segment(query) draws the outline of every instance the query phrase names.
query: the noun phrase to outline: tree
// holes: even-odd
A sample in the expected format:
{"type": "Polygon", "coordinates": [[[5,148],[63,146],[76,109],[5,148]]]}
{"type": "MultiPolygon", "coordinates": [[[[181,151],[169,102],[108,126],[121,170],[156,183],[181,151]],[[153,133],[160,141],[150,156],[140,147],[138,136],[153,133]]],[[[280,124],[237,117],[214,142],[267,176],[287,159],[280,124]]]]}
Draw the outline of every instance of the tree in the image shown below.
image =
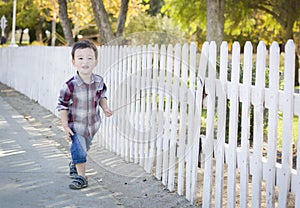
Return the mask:
{"type": "Polygon", "coordinates": [[[149,5],[149,9],[146,10],[147,14],[152,15],[150,16],[155,16],[161,13],[161,9],[164,4],[164,0],[142,0],[142,4],[146,6],[149,5]]]}
{"type": "Polygon", "coordinates": [[[67,4],[66,0],[58,0],[59,8],[59,15],[62,26],[64,33],[65,38],[68,46],[71,46],[74,42],[74,41],[71,24],[70,19],[68,17],[67,8],[67,4]]]}
{"type": "Polygon", "coordinates": [[[128,10],[128,6],[129,0],[122,0],[121,4],[121,8],[119,14],[118,20],[117,23],[117,30],[116,35],[117,37],[121,36],[124,30],[124,28],[126,20],[128,10]]]}
{"type": "Polygon", "coordinates": [[[246,5],[250,8],[261,10],[273,16],[274,19],[282,26],[283,32],[284,34],[285,32],[285,42],[289,39],[293,39],[293,31],[294,25],[297,20],[299,20],[300,14],[300,4],[299,0],[258,0],[256,1],[245,1],[246,5]]]}
{"type": "Polygon", "coordinates": [[[206,40],[209,41],[216,41],[217,45],[220,45],[223,40],[224,27],[225,17],[224,19],[225,7],[225,0],[206,0],[206,26],[207,30],[206,35],[206,40]]]}
{"type": "Polygon", "coordinates": [[[122,34],[126,20],[126,18],[128,10],[128,6],[129,0],[122,0],[121,3],[121,8],[119,14],[119,18],[118,16],[116,35],[113,33],[112,28],[109,21],[108,15],[103,2],[102,0],[91,0],[95,18],[99,33],[100,34],[101,44],[105,44],[114,39],[122,34]]]}

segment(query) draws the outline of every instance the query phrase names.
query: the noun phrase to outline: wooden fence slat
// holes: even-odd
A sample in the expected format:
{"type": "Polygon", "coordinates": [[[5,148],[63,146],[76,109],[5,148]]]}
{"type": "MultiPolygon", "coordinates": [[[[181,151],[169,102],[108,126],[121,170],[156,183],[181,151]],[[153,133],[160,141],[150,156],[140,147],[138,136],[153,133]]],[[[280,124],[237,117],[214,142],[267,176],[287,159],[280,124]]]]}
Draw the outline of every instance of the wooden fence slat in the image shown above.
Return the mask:
{"type": "Polygon", "coordinates": [[[205,76],[208,59],[208,55],[209,43],[205,42],[202,47],[202,48],[199,65],[197,73],[197,77],[196,82],[197,83],[196,100],[195,123],[198,124],[195,128],[196,128],[196,141],[193,146],[192,167],[192,176],[191,195],[191,202],[194,202],[196,199],[198,180],[197,182],[198,170],[199,156],[200,136],[201,122],[203,94],[204,84],[204,76],[205,76]]]}
{"type": "Polygon", "coordinates": [[[152,109],[151,100],[151,92],[152,88],[151,83],[153,67],[152,65],[153,57],[153,50],[151,45],[148,45],[147,50],[147,54],[146,73],[146,89],[145,87],[146,95],[146,106],[145,125],[145,160],[144,169],[149,173],[150,173],[149,160],[149,154],[151,131],[151,125],[154,125],[150,123],[151,121],[151,111],[152,113],[151,107],[152,109]]]}
{"type": "Polygon", "coordinates": [[[125,161],[129,162],[130,146],[130,104],[131,106],[130,97],[130,84],[131,66],[131,62],[130,49],[129,47],[125,47],[125,53],[123,59],[124,59],[123,64],[123,72],[124,78],[123,82],[125,83],[125,86],[123,90],[125,103],[123,118],[123,122],[122,126],[124,126],[123,135],[124,133],[123,137],[125,141],[124,158],[125,161]]]}
{"type": "Polygon", "coordinates": [[[180,65],[180,51],[181,49],[179,44],[176,44],[174,50],[175,51],[174,56],[174,70],[172,88],[172,95],[171,93],[172,99],[171,119],[171,123],[170,144],[169,158],[168,179],[168,188],[172,193],[174,190],[175,173],[176,159],[176,152],[177,140],[178,118],[178,107],[179,91],[178,87],[179,85],[180,65]]]}
{"type": "Polygon", "coordinates": [[[165,99],[165,122],[164,126],[163,145],[163,166],[162,181],[163,185],[167,185],[168,176],[169,160],[169,151],[170,131],[170,120],[171,100],[171,94],[170,96],[171,90],[172,75],[173,57],[173,47],[172,45],[168,45],[167,52],[167,63],[166,78],[165,99]]]}
{"type": "Polygon", "coordinates": [[[216,68],[216,60],[217,56],[216,51],[216,42],[211,42],[209,46],[209,52],[208,77],[205,82],[205,88],[207,96],[207,103],[208,103],[207,107],[206,130],[206,136],[205,141],[203,144],[203,151],[205,159],[204,164],[204,181],[203,190],[205,190],[203,194],[203,207],[211,207],[212,199],[212,186],[213,178],[212,169],[212,165],[214,146],[213,147],[214,139],[214,125],[215,103],[215,90],[216,68]]]}
{"type": "MultiPolygon", "coordinates": [[[[108,80],[108,95],[110,98],[110,105],[112,109],[114,109],[114,105],[111,99],[112,99],[113,89],[113,77],[114,71],[112,67],[113,66],[112,59],[112,47],[107,47],[106,45],[105,49],[106,49],[108,75],[107,82],[108,80]]],[[[113,132],[113,128],[110,128],[111,125],[112,127],[113,119],[108,119],[110,120],[105,120],[107,125],[106,130],[107,128],[107,138],[105,138],[105,146],[108,150],[112,151],[112,144],[113,132]]],[[[103,52],[104,54],[104,51],[103,52]]]]}
{"type": "Polygon", "coordinates": [[[252,56],[253,50],[252,46],[250,42],[246,42],[244,49],[244,58],[243,81],[243,90],[240,91],[241,96],[242,110],[241,133],[241,147],[239,167],[240,171],[240,207],[247,207],[248,205],[249,171],[249,146],[250,124],[250,111],[251,95],[252,73],[252,56]]]}
{"type": "Polygon", "coordinates": [[[181,65],[181,75],[179,93],[180,101],[180,116],[179,114],[181,125],[180,124],[179,134],[178,155],[178,186],[177,191],[179,195],[183,195],[184,193],[184,184],[185,178],[184,174],[185,164],[185,148],[186,144],[185,140],[186,136],[186,131],[187,125],[186,127],[187,117],[186,113],[187,111],[187,96],[186,91],[187,87],[188,71],[188,65],[187,67],[188,59],[188,46],[189,45],[185,44],[182,47],[182,53],[181,51],[182,56],[181,65]]]}
{"type": "Polygon", "coordinates": [[[189,81],[187,97],[188,99],[188,134],[186,152],[186,195],[188,200],[191,200],[191,185],[192,177],[191,179],[192,173],[192,147],[194,144],[194,136],[195,130],[194,126],[195,100],[195,80],[196,74],[195,76],[196,70],[196,51],[194,47],[193,49],[193,44],[191,44],[190,47],[189,60],[188,64],[189,74],[189,81]]]}
{"type": "MultiPolygon", "coordinates": [[[[116,109],[118,106],[119,108],[117,98],[118,95],[115,94],[116,92],[118,80],[118,73],[119,55],[119,48],[118,46],[114,46],[112,52],[112,57],[114,57],[112,65],[113,65],[113,74],[114,72],[113,78],[112,89],[112,93],[111,95],[114,99],[112,103],[113,103],[113,109],[116,109]]],[[[112,143],[111,141],[112,150],[111,148],[112,151],[117,153],[117,132],[115,128],[113,128],[112,137],[112,143]]],[[[114,124],[118,122],[117,121],[118,116],[114,116],[113,121],[114,124]]],[[[118,112],[117,113],[118,115],[118,112]]]]}
{"type": "Polygon", "coordinates": [[[127,53],[127,47],[125,46],[121,48],[122,52],[121,55],[120,62],[121,68],[120,66],[119,76],[118,91],[120,91],[120,95],[119,98],[121,98],[120,103],[119,101],[121,109],[119,111],[119,127],[120,147],[119,146],[120,151],[120,155],[124,160],[126,155],[125,154],[126,150],[128,147],[128,143],[126,143],[125,133],[126,129],[125,125],[126,123],[125,121],[126,117],[126,108],[127,110],[126,101],[126,81],[127,57],[126,59],[127,53]],[[125,106],[125,107],[122,106],[126,105],[125,106]]]}
{"type": "Polygon", "coordinates": [[[156,144],[157,145],[156,164],[156,178],[160,180],[161,180],[162,176],[162,172],[163,154],[163,132],[164,116],[160,116],[165,114],[164,113],[164,94],[165,88],[164,84],[166,68],[166,48],[163,44],[161,47],[160,54],[159,83],[159,92],[158,90],[159,98],[159,103],[158,114],[160,115],[158,118],[158,136],[156,144]]]}
{"type": "MultiPolygon", "coordinates": [[[[122,74],[123,64],[122,62],[124,53],[123,55],[124,46],[119,46],[118,51],[119,56],[118,57],[118,67],[116,81],[116,87],[115,91],[117,96],[115,97],[118,98],[122,98],[120,99],[116,99],[115,102],[117,102],[117,106],[120,107],[122,106],[124,101],[122,93],[122,89],[120,89],[120,85],[122,82],[122,74]]],[[[119,128],[123,129],[122,128],[121,124],[122,118],[121,120],[124,107],[123,109],[122,107],[121,109],[117,111],[116,120],[116,136],[117,134],[116,141],[116,154],[122,157],[123,155],[122,151],[124,146],[124,141],[122,137],[122,132],[120,132],[119,128]]]]}
{"type": "Polygon", "coordinates": [[[236,207],[236,169],[237,163],[236,165],[237,158],[236,153],[238,134],[237,135],[238,127],[238,109],[239,105],[238,100],[238,93],[239,95],[238,89],[240,70],[240,46],[238,42],[234,42],[233,47],[232,62],[231,83],[233,84],[233,88],[227,92],[230,99],[230,103],[229,126],[229,138],[228,161],[227,159],[228,165],[228,184],[227,191],[228,189],[227,196],[228,196],[227,201],[227,207],[236,207]]]}
{"type": "Polygon", "coordinates": [[[280,52],[278,43],[274,42],[270,48],[270,54],[269,81],[269,87],[270,91],[269,98],[270,103],[268,117],[268,126],[269,132],[268,130],[267,162],[263,174],[266,181],[266,207],[275,207],[275,185],[276,171],[277,149],[277,145],[278,113],[278,98],[279,82],[280,52]]]}
{"type": "Polygon", "coordinates": [[[199,67],[197,71],[196,72],[195,82],[197,86],[197,89],[195,93],[196,98],[195,103],[195,136],[195,140],[192,147],[192,162],[191,167],[192,165],[192,169],[191,194],[191,203],[195,202],[197,198],[197,182],[199,157],[200,143],[200,133],[201,123],[202,107],[204,82],[203,75],[205,73],[206,69],[208,53],[208,42],[205,42],[202,47],[202,51],[201,53],[199,67]]]}
{"type": "Polygon", "coordinates": [[[151,126],[150,143],[149,162],[147,172],[151,172],[155,158],[155,145],[158,138],[158,133],[157,135],[158,129],[158,111],[157,113],[158,108],[157,104],[158,90],[158,80],[159,54],[159,50],[158,45],[155,45],[153,55],[153,77],[151,83],[152,108],[151,111],[152,112],[151,119],[151,126]]]}
{"type": "Polygon", "coordinates": [[[127,71],[128,75],[127,86],[127,100],[126,104],[129,104],[128,111],[128,120],[126,128],[127,130],[128,128],[127,135],[125,135],[125,136],[128,141],[128,152],[127,161],[129,162],[133,162],[134,152],[134,141],[133,137],[134,133],[134,129],[133,125],[134,119],[134,110],[135,102],[133,102],[134,98],[134,93],[135,87],[133,87],[133,81],[134,83],[133,76],[134,72],[133,71],[133,51],[134,51],[132,47],[131,47],[129,48],[128,49],[128,67],[127,71]]]}
{"type": "Polygon", "coordinates": [[[220,81],[221,87],[217,89],[216,94],[217,92],[218,102],[217,115],[218,119],[217,140],[215,155],[216,159],[216,166],[215,189],[215,207],[217,208],[223,206],[224,179],[223,174],[224,176],[224,145],[225,141],[226,119],[226,109],[227,105],[226,98],[227,100],[226,91],[227,74],[228,68],[228,46],[227,42],[222,42],[221,46],[220,55],[220,81]]]}
{"type": "Polygon", "coordinates": [[[142,66],[141,71],[141,79],[140,77],[141,83],[141,109],[139,117],[140,118],[139,122],[140,122],[140,129],[139,142],[140,140],[139,147],[140,154],[139,157],[139,162],[140,166],[144,167],[145,159],[145,135],[146,131],[145,128],[146,100],[146,93],[145,86],[146,88],[147,64],[147,48],[145,45],[142,47],[141,62],[142,66]]]}
{"type": "Polygon", "coordinates": [[[253,153],[251,157],[250,164],[250,172],[252,176],[252,207],[260,207],[261,203],[262,179],[262,159],[263,137],[263,118],[264,108],[263,104],[264,100],[265,74],[266,63],[266,48],[264,43],[260,42],[257,49],[257,55],[255,85],[254,92],[252,93],[253,97],[254,112],[253,117],[254,115],[253,141],[253,153]]]}
{"type": "Polygon", "coordinates": [[[136,142],[135,147],[135,163],[140,163],[140,159],[141,155],[140,156],[141,140],[141,136],[140,138],[141,133],[140,129],[141,129],[140,119],[141,103],[141,78],[141,48],[142,47],[138,46],[136,52],[137,56],[136,57],[136,77],[135,75],[136,81],[136,87],[137,91],[136,92],[136,102],[135,121],[135,137],[134,137],[136,142]]]}
{"type": "Polygon", "coordinates": [[[278,171],[278,175],[277,180],[280,194],[278,200],[278,207],[287,207],[288,201],[288,194],[290,187],[291,178],[292,160],[292,142],[293,134],[292,136],[293,122],[293,108],[294,110],[293,101],[294,86],[295,68],[295,47],[293,41],[289,40],[285,47],[284,72],[284,95],[285,103],[282,110],[283,114],[283,124],[282,135],[284,135],[282,139],[282,162],[281,160],[282,167],[278,171]]]}

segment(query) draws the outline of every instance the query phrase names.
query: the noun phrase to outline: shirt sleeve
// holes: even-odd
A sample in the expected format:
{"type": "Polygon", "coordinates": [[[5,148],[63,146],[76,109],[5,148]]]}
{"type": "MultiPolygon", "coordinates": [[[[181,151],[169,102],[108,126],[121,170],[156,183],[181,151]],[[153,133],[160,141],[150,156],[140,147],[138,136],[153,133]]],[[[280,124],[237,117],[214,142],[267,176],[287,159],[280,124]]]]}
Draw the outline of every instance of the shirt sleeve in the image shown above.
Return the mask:
{"type": "Polygon", "coordinates": [[[104,98],[107,99],[106,92],[107,92],[107,88],[105,84],[104,82],[101,95],[100,99],[104,98]]]}
{"type": "Polygon", "coordinates": [[[72,97],[71,93],[67,84],[66,84],[61,88],[58,100],[57,110],[59,111],[62,110],[69,110],[69,106],[71,106],[72,102],[72,97]]]}

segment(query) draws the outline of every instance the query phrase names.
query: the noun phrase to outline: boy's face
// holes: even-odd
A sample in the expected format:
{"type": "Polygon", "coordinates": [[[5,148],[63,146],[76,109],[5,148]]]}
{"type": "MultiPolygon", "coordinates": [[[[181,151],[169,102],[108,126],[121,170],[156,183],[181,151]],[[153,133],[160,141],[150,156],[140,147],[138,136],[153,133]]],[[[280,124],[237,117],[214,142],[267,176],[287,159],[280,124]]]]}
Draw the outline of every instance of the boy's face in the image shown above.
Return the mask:
{"type": "Polygon", "coordinates": [[[72,61],[73,66],[76,68],[79,74],[80,75],[87,76],[91,75],[93,70],[97,64],[97,62],[94,51],[90,48],[85,48],[81,49],[77,49],[74,54],[74,58],[72,61]]]}

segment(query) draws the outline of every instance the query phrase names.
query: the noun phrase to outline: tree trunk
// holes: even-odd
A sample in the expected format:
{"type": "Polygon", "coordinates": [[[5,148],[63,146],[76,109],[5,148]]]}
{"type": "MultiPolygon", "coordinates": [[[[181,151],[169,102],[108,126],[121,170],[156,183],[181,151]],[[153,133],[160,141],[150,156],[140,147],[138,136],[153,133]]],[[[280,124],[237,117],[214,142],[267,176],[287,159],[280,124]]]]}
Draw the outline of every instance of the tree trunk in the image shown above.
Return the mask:
{"type": "Polygon", "coordinates": [[[118,19],[117,24],[117,29],[116,36],[118,37],[122,35],[124,28],[126,20],[128,10],[128,6],[129,0],[122,0],[121,5],[121,6],[118,19]]]}
{"type": "Polygon", "coordinates": [[[66,0],[58,0],[59,6],[59,15],[63,30],[66,41],[68,46],[71,46],[74,42],[72,31],[71,23],[68,17],[67,8],[67,4],[66,0]]]}
{"type": "Polygon", "coordinates": [[[225,5],[225,0],[206,0],[206,13],[207,11],[206,18],[206,23],[207,27],[206,36],[207,41],[216,41],[217,45],[219,46],[223,40],[224,27],[225,17],[224,19],[225,5]]]}
{"type": "Polygon", "coordinates": [[[91,0],[92,5],[95,18],[96,22],[99,32],[100,36],[101,44],[106,44],[110,41],[112,41],[115,37],[112,31],[112,29],[109,22],[107,13],[106,11],[102,0],[91,0]]]}

